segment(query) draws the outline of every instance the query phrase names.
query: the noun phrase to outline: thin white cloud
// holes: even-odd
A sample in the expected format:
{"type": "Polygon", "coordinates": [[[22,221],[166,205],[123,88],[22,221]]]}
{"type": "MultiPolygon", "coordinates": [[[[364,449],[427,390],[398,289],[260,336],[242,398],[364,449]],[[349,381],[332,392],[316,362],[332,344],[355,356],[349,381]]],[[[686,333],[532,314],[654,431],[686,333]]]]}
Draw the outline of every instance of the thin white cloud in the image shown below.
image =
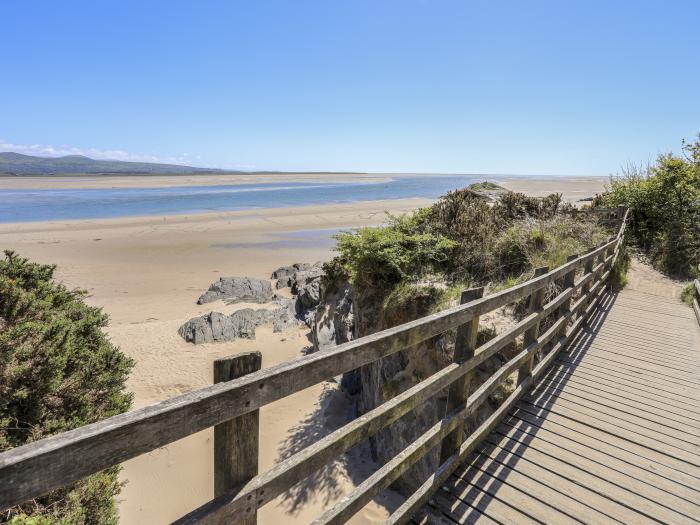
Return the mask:
{"type": "Polygon", "coordinates": [[[10,151],[22,154],[40,156],[57,157],[69,155],[83,155],[94,159],[161,163],[188,165],[197,161],[199,157],[193,157],[186,153],[180,155],[163,158],[151,155],[134,154],[123,150],[104,150],[92,148],[79,148],[67,145],[61,145],[57,146],[44,144],[15,144],[0,139],[0,151],[10,151]]]}

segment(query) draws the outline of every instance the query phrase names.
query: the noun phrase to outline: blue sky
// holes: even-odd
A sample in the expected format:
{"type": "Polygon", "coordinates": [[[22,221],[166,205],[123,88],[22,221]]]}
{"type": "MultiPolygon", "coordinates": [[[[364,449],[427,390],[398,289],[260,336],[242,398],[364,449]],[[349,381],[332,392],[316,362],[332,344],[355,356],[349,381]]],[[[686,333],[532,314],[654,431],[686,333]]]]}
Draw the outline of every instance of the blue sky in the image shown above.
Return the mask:
{"type": "Polygon", "coordinates": [[[142,1],[40,2],[17,0],[2,3],[0,87],[0,149],[51,154],[78,152],[98,157],[157,160],[241,169],[324,170],[607,175],[628,162],[646,162],[660,152],[679,149],[681,138],[692,138],[700,128],[700,2],[694,1],[395,1],[142,1]]]}

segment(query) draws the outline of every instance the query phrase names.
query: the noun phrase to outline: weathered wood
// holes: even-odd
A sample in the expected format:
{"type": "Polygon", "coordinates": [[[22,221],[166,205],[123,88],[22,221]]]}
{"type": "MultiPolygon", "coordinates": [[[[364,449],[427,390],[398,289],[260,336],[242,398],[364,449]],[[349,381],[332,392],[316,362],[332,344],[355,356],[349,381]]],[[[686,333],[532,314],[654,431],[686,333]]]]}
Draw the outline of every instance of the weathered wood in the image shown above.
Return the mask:
{"type": "MultiPolygon", "coordinates": [[[[345,522],[364,506],[368,501],[387,487],[439,442],[441,438],[456,427],[476,406],[471,402],[472,398],[476,401],[480,396],[476,391],[464,409],[445,418],[432,427],[394,458],[388,462],[313,523],[315,525],[330,523],[336,524],[345,522]]],[[[445,480],[463,458],[497,425],[503,415],[510,410],[531,384],[530,376],[516,388],[498,409],[465,440],[458,453],[452,455],[436,472],[436,476],[445,476],[445,480]]],[[[424,504],[433,488],[431,483],[427,491],[423,491],[423,485],[390,517],[387,523],[396,523],[400,516],[406,520],[411,517],[406,510],[419,508],[413,497],[419,494],[421,498],[420,505],[424,504]]],[[[440,479],[433,476],[429,480],[440,479]]]]}
{"type": "Polygon", "coordinates": [[[518,300],[562,277],[572,269],[591,260],[601,251],[595,250],[546,274],[497,293],[342,345],[253,373],[233,381],[221,383],[32,443],[0,454],[0,479],[8,481],[0,486],[0,509],[7,508],[96,472],[253,410],[315,384],[419,343],[468,322],[474,317],[518,300]]]}
{"type": "MultiPolygon", "coordinates": [[[[475,316],[472,320],[458,328],[456,336],[453,360],[457,363],[463,362],[473,357],[476,348],[479,325],[479,316],[475,316]]],[[[468,398],[474,371],[471,371],[452,383],[448,391],[446,407],[446,413],[451,413],[465,405],[468,398]]],[[[464,438],[464,425],[460,425],[443,440],[441,448],[441,462],[458,450],[464,438]]],[[[484,287],[465,290],[461,295],[461,305],[483,297],[484,287]]]]}
{"type": "MultiPolygon", "coordinates": [[[[538,312],[543,306],[545,288],[540,288],[531,294],[528,307],[530,313],[538,312]]],[[[524,363],[522,367],[518,371],[517,382],[519,384],[531,373],[535,356],[533,355],[529,360],[524,363]]],[[[539,326],[539,322],[525,332],[523,344],[526,346],[530,345],[537,337],[539,326]]],[[[534,274],[536,278],[541,275],[545,275],[548,271],[548,267],[542,267],[536,269],[534,274]]]]}
{"type": "MultiPolygon", "coordinates": [[[[575,289],[575,280],[576,270],[574,267],[569,273],[565,275],[563,285],[565,289],[575,289]]],[[[571,298],[570,300],[565,301],[559,309],[558,316],[561,317],[565,315],[570,311],[571,303],[571,298]]],[[[560,332],[560,336],[566,336],[566,324],[564,324],[560,332]]],[[[578,258],[578,254],[572,254],[567,260],[567,262],[574,260],[578,258]]]]}
{"type": "MultiPolygon", "coordinates": [[[[477,469],[464,470],[465,481],[462,486],[452,478],[443,486],[457,502],[462,492],[483,500],[482,495],[471,489],[488,490],[490,496],[546,523],[553,506],[577,522],[590,523],[611,521],[630,523],[695,523],[700,512],[699,468],[700,422],[694,404],[690,399],[679,405],[680,397],[668,390],[686,382],[697,360],[679,360],[675,354],[697,356],[700,333],[680,303],[669,300],[664,308],[676,317],[674,327],[686,326],[681,335],[670,339],[657,336],[657,324],[665,322],[650,294],[637,296],[639,311],[653,312],[645,320],[628,327],[599,321],[616,315],[632,293],[624,289],[617,301],[610,300],[605,284],[610,274],[609,254],[599,277],[590,283],[590,305],[580,299],[571,307],[582,309],[582,313],[568,331],[568,338],[574,342],[569,355],[560,358],[549,355],[533,369],[532,378],[539,385],[479,448],[477,469]],[[595,311],[602,300],[607,314],[598,313],[584,333],[580,332],[584,319],[595,311]],[[611,363],[611,372],[596,369],[603,358],[611,363]],[[622,333],[629,339],[629,346],[620,346],[622,333]],[[665,370],[665,386],[661,383],[660,366],[665,370]],[[522,494],[533,495],[537,500],[524,500],[522,494]],[[547,368],[553,358],[560,366],[547,368]],[[562,495],[576,500],[569,505],[562,495]],[[650,388],[637,387],[650,381],[650,388]],[[660,357],[668,353],[666,362],[660,357]]],[[[489,504],[478,507],[484,516],[506,522],[500,502],[491,512],[489,504]]],[[[439,508],[449,508],[457,504],[442,497],[439,508]]]]}
{"type": "MultiPolygon", "coordinates": [[[[214,426],[214,496],[220,496],[243,485],[258,474],[259,440],[259,410],[255,410],[214,426]]],[[[262,352],[249,352],[226,358],[214,360],[214,383],[230,381],[257,371],[261,369],[262,359],[262,352]]],[[[246,525],[254,525],[257,521],[256,515],[253,513],[240,522],[246,525]]]]}
{"type": "MultiPolygon", "coordinates": [[[[231,492],[207,503],[177,521],[178,525],[194,523],[228,523],[233,517],[246,515],[255,508],[264,505],[308,475],[384,427],[399,419],[404,414],[420,405],[463,375],[473,370],[503,348],[535,323],[560,307],[561,303],[570,298],[573,290],[566,290],[544,306],[540,312],[531,314],[503,333],[479,347],[474,356],[461,364],[453,363],[406,391],[280,463],[267,472],[255,478],[238,492],[231,492]]],[[[504,379],[497,373],[479,389],[477,398],[491,392],[495,381],[504,379]]],[[[522,353],[514,359],[520,359],[515,365],[513,359],[500,370],[502,375],[507,367],[518,366],[523,358],[522,353]]],[[[533,346],[528,351],[528,355],[537,350],[538,346],[533,346]]],[[[542,337],[543,343],[550,339],[542,337]]]]}
{"type": "MultiPolygon", "coordinates": [[[[544,345],[559,333],[561,326],[565,326],[567,317],[571,314],[567,314],[534,341],[525,349],[501,367],[470,396],[467,402],[467,409],[470,414],[487,399],[489,394],[525,361],[529,359],[544,345]]],[[[459,454],[455,453],[444,461],[441,461],[441,465],[435,475],[430,478],[412,497],[393,514],[387,523],[405,523],[416,510],[427,501],[430,491],[434,489],[436,485],[442,483],[458,464],[455,462],[457,457],[463,458],[478,442],[481,426],[469,438],[467,442],[473,442],[471,448],[467,451],[461,448],[459,454]]],[[[557,351],[565,342],[565,338],[561,338],[552,351],[557,351]]],[[[531,384],[531,377],[529,374],[522,383],[526,385],[531,384]]],[[[491,419],[489,418],[482,426],[486,425],[491,419]]]]}
{"type": "Polygon", "coordinates": [[[532,384],[532,376],[527,376],[523,382],[519,384],[499,408],[494,411],[463,443],[458,453],[454,454],[441,465],[432,476],[427,479],[389,518],[386,522],[387,525],[401,524],[406,523],[415,512],[427,502],[434,490],[442,484],[460,464],[493,429],[512,408],[532,384]]]}
{"type": "Polygon", "coordinates": [[[694,283],[695,293],[692,302],[693,309],[697,320],[698,324],[700,324],[700,280],[695,278],[694,283]]]}

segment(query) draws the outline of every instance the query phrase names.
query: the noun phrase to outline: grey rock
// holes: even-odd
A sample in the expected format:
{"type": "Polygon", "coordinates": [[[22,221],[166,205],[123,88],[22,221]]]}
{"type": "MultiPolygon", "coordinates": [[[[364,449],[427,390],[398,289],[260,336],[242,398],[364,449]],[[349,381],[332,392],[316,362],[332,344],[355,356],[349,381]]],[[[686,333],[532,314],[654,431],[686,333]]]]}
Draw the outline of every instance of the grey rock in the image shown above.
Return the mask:
{"type": "Polygon", "coordinates": [[[185,323],[179,328],[178,333],[187,341],[196,344],[211,342],[231,341],[237,339],[255,339],[257,327],[264,324],[272,323],[274,332],[281,332],[300,323],[295,314],[295,300],[282,298],[276,300],[277,307],[272,309],[257,309],[245,308],[228,315],[216,312],[211,312],[202,316],[191,319],[185,323]]]}
{"type": "Polygon", "coordinates": [[[278,333],[283,331],[291,327],[299,325],[299,321],[296,316],[296,302],[294,299],[286,298],[281,298],[277,300],[279,307],[269,311],[269,319],[272,323],[273,327],[273,332],[278,333]]]}
{"type": "Polygon", "coordinates": [[[316,307],[319,303],[320,299],[320,278],[315,279],[307,282],[300,287],[298,293],[300,302],[304,308],[308,309],[316,307]]]}
{"type": "Polygon", "coordinates": [[[355,323],[351,288],[347,281],[336,283],[330,283],[326,290],[322,292],[323,297],[315,312],[315,317],[312,329],[312,340],[316,351],[327,347],[345,343],[354,339],[355,323]]]}
{"type": "Polygon", "coordinates": [[[313,266],[311,269],[297,272],[290,277],[289,281],[293,294],[300,294],[303,287],[310,282],[319,279],[324,274],[322,266],[313,266]]]}
{"type": "Polygon", "coordinates": [[[231,315],[227,315],[217,312],[211,312],[202,316],[191,319],[181,326],[178,332],[186,341],[198,344],[219,341],[229,341],[241,338],[250,339],[255,339],[255,328],[265,321],[265,311],[247,308],[235,312],[231,315]]]}
{"type": "Polygon", "coordinates": [[[292,276],[298,271],[303,271],[311,269],[314,265],[319,265],[320,263],[296,263],[289,266],[284,266],[279,268],[272,273],[271,278],[274,279],[279,279],[292,276]]]}
{"type": "Polygon", "coordinates": [[[231,303],[242,302],[247,302],[264,303],[270,301],[273,297],[272,288],[269,281],[246,277],[222,277],[210,286],[208,290],[198,299],[198,304],[203,304],[221,299],[231,303]]]}

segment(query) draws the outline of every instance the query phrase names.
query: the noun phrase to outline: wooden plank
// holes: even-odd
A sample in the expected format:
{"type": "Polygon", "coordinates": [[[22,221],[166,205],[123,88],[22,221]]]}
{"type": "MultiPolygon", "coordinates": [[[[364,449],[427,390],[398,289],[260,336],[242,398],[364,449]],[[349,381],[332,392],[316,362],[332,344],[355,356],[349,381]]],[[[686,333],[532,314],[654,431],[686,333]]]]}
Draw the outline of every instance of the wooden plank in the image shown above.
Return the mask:
{"type": "Polygon", "coordinates": [[[436,493],[431,501],[433,505],[460,525],[467,524],[496,523],[500,525],[507,523],[530,525],[538,525],[540,524],[508,503],[494,497],[487,492],[476,488],[468,504],[457,498],[451,492],[441,488],[436,493]]]}
{"type": "Polygon", "coordinates": [[[662,408],[673,414],[678,415],[696,422],[700,421],[700,408],[690,403],[685,403],[652,387],[648,389],[639,384],[630,385],[616,381],[605,374],[591,368],[582,371],[578,374],[574,374],[574,369],[569,367],[562,367],[570,375],[568,380],[574,384],[589,386],[610,394],[617,394],[625,398],[646,403],[657,408],[662,408]]]}
{"type": "MultiPolygon", "coordinates": [[[[505,514],[502,506],[491,509],[491,505],[495,500],[507,503],[510,508],[535,520],[539,523],[549,523],[577,525],[580,523],[565,512],[566,508],[550,505],[550,500],[555,505],[558,501],[556,493],[548,492],[549,500],[540,498],[543,489],[538,490],[538,486],[534,483],[518,485],[506,482],[502,466],[490,462],[487,466],[483,465],[485,459],[483,455],[479,455],[475,461],[471,464],[468,471],[463,478],[452,477],[443,487],[452,494],[454,499],[465,502],[470,502],[473,497],[481,491],[487,494],[486,498],[488,503],[485,512],[502,523],[519,523],[507,521],[511,516],[505,514]]],[[[516,473],[512,475],[519,481],[523,481],[516,473]]],[[[526,477],[525,481],[532,481],[526,477]]]]}
{"type": "MultiPolygon", "coordinates": [[[[247,482],[258,474],[259,440],[259,411],[255,410],[219,424],[214,427],[214,490],[215,496],[220,496],[230,490],[234,490],[247,482]]],[[[234,356],[215,360],[213,365],[214,371],[214,383],[230,381],[262,369],[262,352],[248,352],[234,356]]],[[[246,525],[254,525],[258,522],[255,512],[240,522],[246,525]]]]}
{"type": "MultiPolygon", "coordinates": [[[[455,363],[460,363],[474,357],[477,341],[479,325],[479,316],[475,316],[472,320],[458,328],[456,336],[453,359],[455,363]]],[[[466,404],[472,385],[474,372],[472,370],[452,383],[448,391],[445,413],[452,413],[466,404]]],[[[442,441],[440,456],[440,464],[457,451],[464,439],[464,425],[460,425],[442,441]]],[[[484,287],[465,290],[461,295],[461,303],[464,304],[482,297],[484,292],[484,287]]]]}
{"type": "MultiPolygon", "coordinates": [[[[570,292],[564,292],[544,306],[541,312],[532,314],[507,331],[479,347],[479,352],[467,361],[460,364],[452,364],[387,402],[280,463],[270,470],[254,479],[239,491],[223,495],[194,510],[176,522],[180,525],[205,521],[209,523],[225,523],[236,515],[244,515],[267,503],[302,479],[350,448],[398,419],[407,412],[421,404],[464,374],[473,369],[501,349],[541,317],[556,309],[570,292]]],[[[484,401],[488,396],[528,355],[532,355],[540,346],[548,341],[556,329],[555,325],[532,345],[504,365],[468,399],[469,414],[484,401]]]]}
{"type": "Polygon", "coordinates": [[[665,354],[661,351],[655,353],[642,347],[635,349],[632,345],[622,342],[603,340],[597,338],[591,342],[591,344],[587,350],[590,355],[603,355],[610,354],[627,360],[631,362],[639,361],[643,363],[657,366],[666,369],[675,374],[676,371],[680,374],[691,379],[700,378],[695,363],[685,361],[681,359],[665,354]]]}
{"type": "Polygon", "coordinates": [[[669,323],[672,325],[687,326],[686,321],[692,318],[692,313],[681,310],[660,308],[650,308],[646,306],[637,306],[620,304],[617,309],[618,315],[622,315],[628,312],[630,316],[636,315],[642,318],[651,318],[658,322],[663,319],[663,323],[669,323]]]}
{"type": "Polygon", "coordinates": [[[625,448],[626,442],[601,434],[594,438],[587,434],[576,432],[568,427],[542,418],[538,418],[524,411],[519,411],[517,415],[508,416],[495,431],[502,435],[507,427],[514,428],[550,442],[555,445],[616,469],[621,472],[633,475],[651,485],[695,503],[700,502],[700,486],[697,479],[669,467],[664,464],[632,452],[625,448]]]}
{"type": "MultiPolygon", "coordinates": [[[[687,368],[696,369],[697,359],[691,352],[681,353],[677,353],[671,350],[672,346],[668,344],[657,343],[650,341],[646,338],[638,344],[632,339],[633,333],[622,334],[606,331],[598,333],[593,341],[592,345],[602,349],[608,344],[633,352],[637,355],[647,358],[652,358],[681,365],[688,365],[687,368]]],[[[690,340],[687,345],[690,346],[690,340]]]]}
{"type": "Polygon", "coordinates": [[[558,375],[567,387],[575,391],[582,391],[592,395],[600,395],[602,399],[615,401],[644,410],[649,409],[651,413],[691,426],[696,431],[700,425],[700,414],[669,404],[667,399],[656,399],[647,395],[641,394],[639,390],[626,389],[613,383],[603,383],[594,381],[585,374],[575,374],[571,369],[556,368],[543,380],[543,384],[550,376],[558,375]]]}
{"type": "MultiPolygon", "coordinates": [[[[560,523],[560,520],[606,525],[616,520],[614,516],[615,512],[604,512],[606,500],[595,492],[579,487],[568,480],[545,469],[539,469],[536,473],[523,471],[516,462],[509,462],[505,455],[493,458],[486,452],[497,449],[492,443],[485,443],[479,447],[480,451],[479,456],[463,468],[457,471],[446,487],[462,500],[469,501],[474,488],[485,486],[493,495],[510,501],[509,495],[524,492],[529,498],[520,497],[517,502],[519,509],[546,523],[560,523]],[[557,513],[551,511],[552,506],[557,513]]],[[[622,514],[622,509],[618,509],[618,515],[622,514]]]]}
{"type": "Polygon", "coordinates": [[[627,423],[603,418],[594,417],[589,413],[582,412],[562,403],[558,403],[552,406],[530,403],[528,399],[523,401],[532,407],[532,413],[538,414],[535,409],[539,409],[549,414],[555,414],[574,421],[635,442],[655,451],[678,460],[673,467],[693,475],[700,474],[697,454],[659,440],[663,437],[627,423]]]}
{"type": "Polygon", "coordinates": [[[638,375],[643,375],[657,383],[664,384],[675,385],[691,393],[696,392],[700,386],[700,382],[682,377],[680,373],[674,371],[678,376],[670,374],[661,367],[644,363],[634,362],[628,359],[620,358],[612,354],[608,355],[600,354],[592,354],[586,353],[584,360],[591,362],[596,362],[607,366],[611,368],[638,375]]]}
{"type": "Polygon", "coordinates": [[[654,448],[655,442],[639,442],[634,434],[625,430],[612,426],[592,426],[573,418],[526,403],[521,403],[513,415],[530,423],[537,424],[547,428],[552,428],[559,432],[575,433],[601,442],[636,455],[646,460],[654,462],[659,472],[666,472],[669,478],[679,480],[695,487],[700,477],[700,469],[693,473],[693,469],[684,461],[654,448]]]}
{"type": "Polygon", "coordinates": [[[572,366],[595,365],[612,373],[617,373],[629,378],[636,380],[642,379],[644,381],[670,391],[677,392],[694,401],[700,401],[700,397],[698,397],[696,385],[676,379],[672,376],[648,369],[627,361],[613,359],[612,356],[592,355],[584,353],[575,354],[570,352],[568,361],[572,366]]]}
{"type": "MultiPolygon", "coordinates": [[[[700,453],[700,447],[697,436],[693,436],[676,430],[666,425],[662,425],[643,415],[617,409],[611,409],[599,402],[595,402],[578,395],[573,395],[569,392],[552,389],[538,391],[536,396],[529,396],[528,400],[539,406],[546,404],[569,409],[575,411],[581,415],[590,417],[592,422],[603,421],[616,424],[667,445],[691,453],[700,453]]],[[[697,464],[700,465],[700,458],[697,464]]]]}
{"type": "Polygon", "coordinates": [[[554,389],[562,392],[579,393],[580,397],[588,399],[593,402],[600,400],[603,406],[631,412],[648,413],[653,421],[655,416],[661,421],[673,421],[687,429],[691,433],[698,433],[698,417],[687,411],[677,414],[673,411],[669,412],[668,406],[664,404],[659,408],[645,400],[641,400],[633,394],[626,396],[614,386],[607,390],[597,388],[594,384],[583,382],[585,378],[582,373],[577,375],[576,370],[566,368],[557,368],[555,372],[549,372],[547,380],[538,385],[536,392],[554,389]],[[570,380],[575,382],[570,384],[570,380]]]}
{"type": "MultiPolygon", "coordinates": [[[[530,454],[527,450],[531,449],[549,458],[555,459],[602,479],[626,492],[630,492],[643,499],[642,505],[652,501],[655,507],[664,507],[656,510],[649,505],[647,514],[657,518],[663,515],[668,515],[668,511],[676,512],[690,519],[696,515],[700,516],[700,500],[690,501],[666,490],[661,489],[646,481],[650,478],[647,472],[638,470],[633,472],[640,478],[635,477],[628,465],[623,465],[621,471],[612,467],[609,460],[597,461],[591,457],[597,452],[596,448],[575,450],[562,447],[559,442],[553,443],[518,428],[510,427],[498,427],[500,428],[486,440],[506,450],[513,452],[525,458],[530,454]]],[[[597,487],[608,497],[611,493],[603,486],[597,487]]],[[[626,502],[618,500],[622,505],[626,502]]],[[[557,470],[558,475],[563,474],[557,470]]],[[[643,506],[638,509],[644,510],[643,506]]]]}
{"type": "MultiPolygon", "coordinates": [[[[606,319],[606,326],[613,326],[618,325],[623,328],[634,330],[641,330],[645,331],[649,330],[649,324],[644,324],[636,322],[635,319],[628,316],[616,315],[612,312],[606,319]]],[[[692,333],[691,329],[675,328],[668,328],[664,325],[657,325],[653,327],[655,333],[672,337],[677,336],[682,337],[684,341],[689,341],[692,333]]]]}
{"type": "MultiPolygon", "coordinates": [[[[533,464],[544,468],[579,485],[584,486],[609,500],[625,507],[626,523],[658,522],[690,525],[697,522],[691,517],[679,511],[664,506],[620,485],[626,483],[630,484],[634,481],[628,476],[623,478],[610,469],[604,473],[600,470],[590,470],[594,465],[588,464],[580,457],[564,454],[560,451],[556,456],[542,452],[536,447],[544,445],[530,440],[527,447],[522,446],[517,438],[500,440],[488,436],[488,442],[497,446],[496,450],[488,453],[491,458],[517,456],[516,462],[522,471],[533,464]],[[615,479],[614,484],[609,478],[615,479]]],[[[604,507],[604,512],[612,511],[613,506],[604,507]]],[[[642,484],[636,484],[635,489],[639,490],[642,484]]]]}
{"type": "Polygon", "coordinates": [[[633,399],[619,391],[608,391],[594,387],[589,384],[577,382],[573,382],[571,378],[563,377],[555,377],[556,383],[552,384],[545,390],[555,395],[572,396],[578,399],[583,399],[600,404],[611,411],[619,411],[642,415],[655,423],[675,430],[686,435],[700,437],[700,421],[686,415],[679,415],[665,407],[659,407],[648,402],[633,399]]]}
{"type": "Polygon", "coordinates": [[[698,409],[698,401],[686,395],[682,390],[670,388],[664,388],[668,385],[660,385],[645,377],[637,375],[632,377],[618,370],[611,369],[606,366],[591,362],[579,362],[573,363],[559,359],[560,364],[572,368],[580,369],[597,378],[601,377],[608,380],[617,381],[624,385],[646,392],[656,393],[692,409],[698,409]]]}

